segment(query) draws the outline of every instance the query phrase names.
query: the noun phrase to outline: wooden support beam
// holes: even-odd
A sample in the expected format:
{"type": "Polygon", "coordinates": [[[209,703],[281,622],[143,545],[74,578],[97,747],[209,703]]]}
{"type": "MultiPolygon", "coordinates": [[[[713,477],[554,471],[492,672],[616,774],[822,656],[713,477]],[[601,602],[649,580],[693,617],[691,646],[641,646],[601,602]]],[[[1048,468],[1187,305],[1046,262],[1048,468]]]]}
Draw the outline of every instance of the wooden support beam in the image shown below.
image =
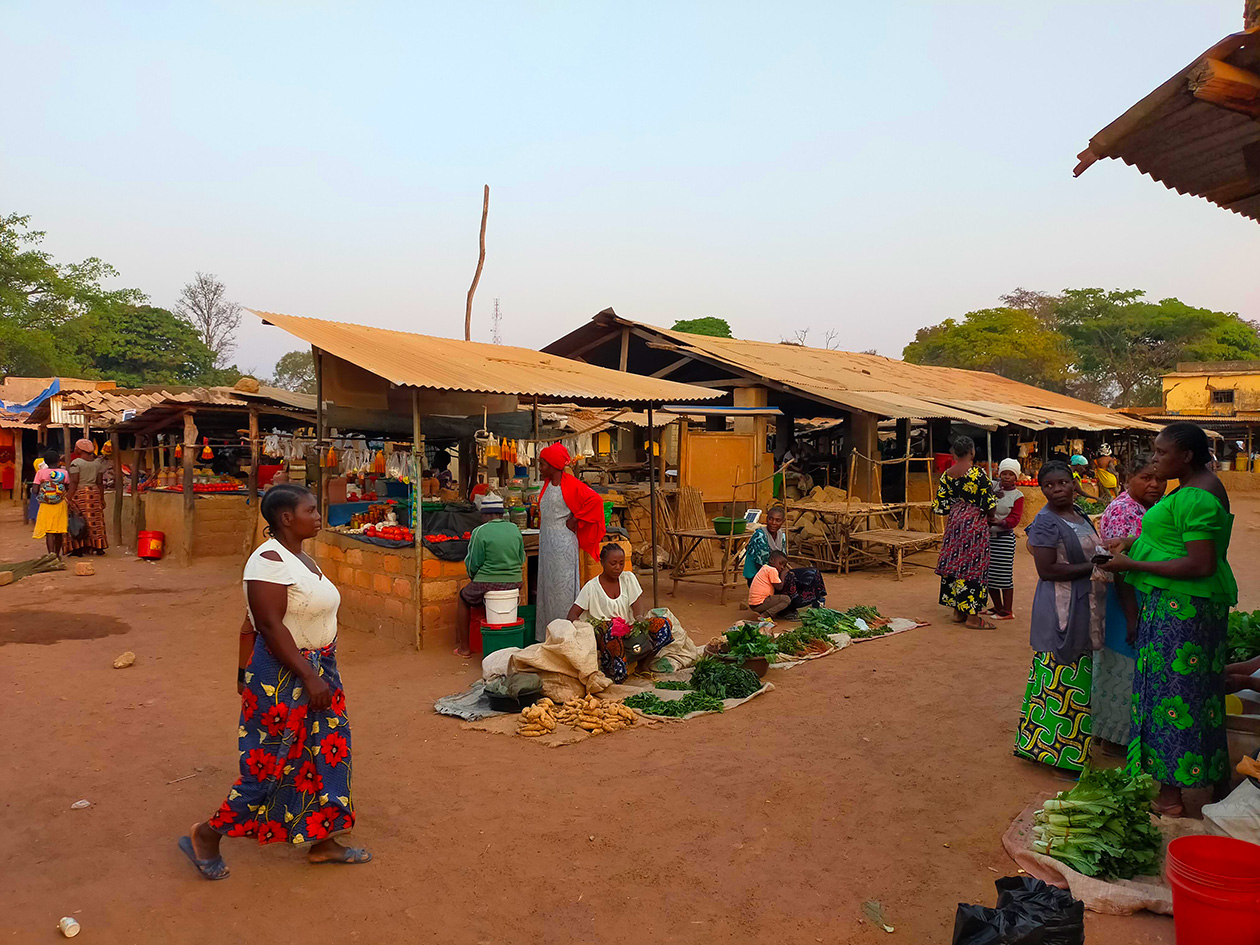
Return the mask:
{"type": "Polygon", "coordinates": [[[246,555],[251,554],[260,510],[259,493],[259,466],[261,459],[261,450],[259,424],[259,412],[257,406],[250,406],[248,417],[251,463],[248,479],[248,504],[253,513],[250,517],[253,522],[252,527],[247,529],[244,538],[244,551],[246,555]]]}
{"type": "Polygon", "coordinates": [[[141,448],[141,442],[140,438],[135,438],[134,443],[135,460],[132,465],[132,490],[133,520],[136,533],[136,540],[138,544],[138,534],[144,528],[140,486],[141,474],[144,466],[145,450],[141,448]]]}
{"type": "Polygon", "coordinates": [[[179,553],[180,565],[187,566],[192,563],[195,522],[194,465],[196,453],[197,428],[194,422],[194,412],[188,412],[183,419],[182,481],[183,485],[183,533],[179,553]]]}
{"type": "Polygon", "coordinates": [[[424,457],[419,389],[412,389],[412,414],[413,436],[411,480],[412,488],[412,505],[414,512],[414,584],[413,597],[415,605],[415,645],[417,649],[424,649],[424,588],[422,558],[423,554],[423,526],[422,479],[424,457]]]}
{"type": "Polygon", "coordinates": [[[689,356],[684,356],[671,363],[671,364],[649,375],[654,378],[663,378],[667,376],[685,365],[695,360],[689,356]]]}
{"type": "Polygon", "coordinates": [[[620,344],[619,369],[622,372],[627,372],[630,335],[630,328],[623,328],[621,332],[620,344]]]}
{"type": "Polygon", "coordinates": [[[111,451],[114,479],[114,498],[113,517],[115,546],[124,548],[125,542],[123,532],[123,484],[120,441],[118,432],[111,432],[110,437],[111,451]]]}
{"type": "Polygon", "coordinates": [[[321,349],[312,346],[316,385],[316,442],[317,464],[317,503],[322,521],[327,521],[327,515],[324,460],[327,447],[325,442],[326,428],[326,419],[324,407],[324,375],[321,349]]]}
{"type": "Polygon", "coordinates": [[[1260,76],[1220,60],[1205,58],[1188,73],[1187,80],[1189,88],[1196,99],[1256,118],[1260,118],[1260,76]]]}

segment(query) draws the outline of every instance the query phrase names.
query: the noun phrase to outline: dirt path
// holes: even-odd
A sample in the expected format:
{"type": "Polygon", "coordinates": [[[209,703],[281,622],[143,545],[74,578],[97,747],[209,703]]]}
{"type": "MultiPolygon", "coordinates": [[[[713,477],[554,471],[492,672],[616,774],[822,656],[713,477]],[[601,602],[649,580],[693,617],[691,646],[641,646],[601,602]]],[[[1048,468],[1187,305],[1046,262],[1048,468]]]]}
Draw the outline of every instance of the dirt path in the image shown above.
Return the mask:
{"type": "MultiPolygon", "coordinates": [[[[935,603],[936,579],[924,570],[899,585],[884,573],[829,578],[831,605],[875,604],[886,614],[924,617],[937,623],[773,676],[779,690],[731,714],[549,750],[520,739],[469,731],[431,711],[434,698],[463,689],[477,670],[446,653],[407,653],[366,635],[345,634],[340,657],[354,728],[357,840],[377,855],[369,866],[311,870],[293,849],[224,842],[233,877],[215,885],[201,880],[176,849],[175,839],[219,804],[236,771],[235,631],[241,614],[238,562],[219,561],[184,571],[169,563],[147,564],[112,549],[93,578],[42,574],[0,591],[0,702],[3,706],[3,817],[10,852],[0,862],[0,935],[19,943],[50,938],[60,915],[76,914],[89,941],[102,943],[355,942],[614,942],[948,942],[958,901],[993,902],[993,880],[1015,870],[999,844],[1002,831],[1029,801],[1067,786],[1048,770],[1013,758],[1010,749],[1029,659],[1026,618],[983,633],[948,626],[935,603]],[[865,899],[882,900],[896,935],[877,931],[861,917],[865,899]],[[138,654],[134,668],[116,672],[110,662],[127,648],[138,654]],[[88,811],[69,810],[79,797],[93,801],[88,811]]],[[[1089,915],[1089,940],[1112,944],[1173,942],[1171,920],[1149,915],[1121,918],[1089,915]]],[[[726,626],[738,613],[699,588],[664,600],[702,641],[726,626]]],[[[1249,584],[1260,504],[1241,499],[1232,557],[1247,606],[1260,606],[1249,584]]],[[[19,518],[0,512],[0,561],[37,553],[19,518]]],[[[1017,555],[1017,607],[1026,608],[1033,581],[1029,557],[1017,555]]]]}

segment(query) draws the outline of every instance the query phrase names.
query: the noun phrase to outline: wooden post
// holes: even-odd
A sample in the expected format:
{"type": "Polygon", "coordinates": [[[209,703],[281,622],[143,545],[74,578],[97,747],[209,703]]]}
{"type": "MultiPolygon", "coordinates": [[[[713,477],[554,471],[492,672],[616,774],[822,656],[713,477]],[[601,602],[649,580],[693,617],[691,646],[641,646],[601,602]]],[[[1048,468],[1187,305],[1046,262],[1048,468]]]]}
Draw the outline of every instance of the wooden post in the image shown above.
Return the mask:
{"type": "Polygon", "coordinates": [[[317,500],[322,522],[327,520],[327,511],[324,466],[324,457],[326,453],[325,438],[326,434],[324,404],[324,394],[322,350],[313,346],[312,348],[316,379],[316,415],[317,485],[317,500]]]}
{"type": "Polygon", "coordinates": [[[540,441],[540,428],[538,402],[538,396],[535,395],[533,401],[532,420],[533,418],[533,434],[535,447],[534,468],[535,475],[541,478],[538,464],[539,462],[538,454],[540,449],[538,445],[540,441]]]}
{"type": "Polygon", "coordinates": [[[24,459],[23,440],[24,430],[18,427],[14,432],[15,480],[14,497],[23,510],[23,522],[27,522],[26,510],[28,504],[24,501],[23,490],[23,475],[24,459]]]}
{"type": "Polygon", "coordinates": [[[136,533],[136,540],[138,544],[138,534],[143,529],[143,525],[140,482],[145,458],[145,451],[141,446],[141,438],[135,437],[135,458],[132,471],[132,497],[134,526],[136,533]]]}
{"type": "MultiPolygon", "coordinates": [[[[657,491],[656,472],[657,464],[650,450],[650,446],[654,441],[654,420],[653,407],[650,402],[647,407],[647,416],[649,447],[648,459],[650,511],[651,518],[650,527],[650,551],[652,566],[652,596],[653,608],[659,607],[658,594],[658,572],[656,548],[657,536],[657,491]]],[[[665,450],[661,449],[661,458],[665,450]]],[[[721,579],[725,582],[725,576],[721,579]]]]}
{"type": "Polygon", "coordinates": [[[253,526],[246,530],[243,540],[243,551],[247,556],[251,553],[260,513],[259,490],[259,467],[261,456],[259,433],[259,414],[257,406],[250,406],[249,411],[248,425],[250,445],[251,465],[248,480],[248,506],[254,513],[250,518],[253,526]]]}
{"type": "Polygon", "coordinates": [[[420,477],[422,473],[424,451],[423,447],[419,389],[412,389],[412,418],[413,424],[412,469],[411,473],[414,528],[413,540],[415,557],[413,598],[415,602],[415,644],[417,649],[422,649],[424,641],[424,621],[423,614],[424,606],[422,557],[423,511],[420,477]]]}
{"type": "Polygon", "coordinates": [[[109,441],[111,445],[114,480],[114,501],[113,516],[115,536],[115,544],[120,547],[124,546],[123,525],[123,484],[120,441],[118,432],[111,432],[109,441]]]}
{"type": "Polygon", "coordinates": [[[64,464],[67,466],[71,458],[71,446],[72,442],[70,438],[70,429],[68,425],[62,423],[61,427],[62,435],[62,452],[64,464]]]}
{"type": "Polygon", "coordinates": [[[194,422],[194,412],[190,411],[183,417],[183,448],[182,452],[183,476],[183,533],[180,547],[179,562],[186,567],[192,563],[195,524],[194,463],[196,452],[197,429],[194,422]]]}
{"type": "Polygon", "coordinates": [[[629,328],[623,328],[621,334],[620,342],[619,369],[622,372],[626,372],[628,367],[628,357],[630,336],[630,332],[629,328]]]}

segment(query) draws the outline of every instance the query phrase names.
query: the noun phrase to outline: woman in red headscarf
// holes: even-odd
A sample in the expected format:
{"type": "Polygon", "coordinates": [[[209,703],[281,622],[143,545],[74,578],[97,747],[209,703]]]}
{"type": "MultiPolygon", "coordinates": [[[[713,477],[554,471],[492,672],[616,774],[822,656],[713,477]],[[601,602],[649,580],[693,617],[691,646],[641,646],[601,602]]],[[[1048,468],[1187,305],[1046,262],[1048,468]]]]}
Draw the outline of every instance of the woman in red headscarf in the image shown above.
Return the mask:
{"type": "Polygon", "coordinates": [[[539,502],[540,520],[536,637],[540,641],[545,640],[547,626],[552,620],[565,618],[576,599],[580,584],[580,551],[598,558],[600,544],[606,532],[602,499],[587,485],[565,470],[571,460],[568,450],[557,442],[541,451],[539,464],[543,485],[539,502]]]}

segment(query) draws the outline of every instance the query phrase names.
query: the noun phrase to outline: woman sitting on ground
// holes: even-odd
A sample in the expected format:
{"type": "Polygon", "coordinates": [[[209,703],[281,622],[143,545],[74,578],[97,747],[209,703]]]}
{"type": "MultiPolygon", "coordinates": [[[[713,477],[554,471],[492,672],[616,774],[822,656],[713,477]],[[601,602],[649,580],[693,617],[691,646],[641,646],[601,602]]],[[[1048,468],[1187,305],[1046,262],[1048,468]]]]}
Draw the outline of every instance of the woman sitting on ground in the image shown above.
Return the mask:
{"type": "MultiPolygon", "coordinates": [[[[647,611],[642,588],[636,576],[627,570],[624,550],[619,544],[609,543],[600,548],[601,573],[587,582],[581,589],[568,614],[569,621],[583,620],[595,626],[601,671],[616,683],[623,682],[630,670],[620,641],[625,633],[615,633],[611,623],[616,617],[630,625],[646,617],[647,611]]],[[[672,629],[667,618],[655,617],[648,621],[653,654],[672,642],[672,629]]]]}
{"type": "Polygon", "coordinates": [[[1047,502],[1027,529],[1027,538],[1039,578],[1031,606],[1030,643],[1034,651],[1014,753],[1054,767],[1080,772],[1087,761],[1091,734],[1090,700],[1092,666],[1090,624],[1093,596],[1093,559],[1101,550],[1099,539],[1088,517],[1075,509],[1075,484],[1070,467],[1060,461],[1051,461],[1042,466],[1037,477],[1047,502]]]}

